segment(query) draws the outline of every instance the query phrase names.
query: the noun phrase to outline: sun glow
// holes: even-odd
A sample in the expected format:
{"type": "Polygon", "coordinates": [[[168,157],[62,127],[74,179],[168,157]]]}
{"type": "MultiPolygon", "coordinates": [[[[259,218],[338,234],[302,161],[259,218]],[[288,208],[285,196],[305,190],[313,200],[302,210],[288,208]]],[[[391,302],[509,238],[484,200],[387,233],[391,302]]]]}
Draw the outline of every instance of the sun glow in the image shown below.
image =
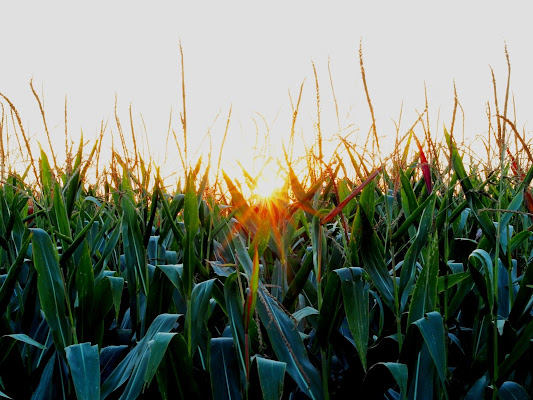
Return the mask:
{"type": "Polygon", "coordinates": [[[254,186],[253,193],[261,199],[266,199],[270,198],[276,194],[284,185],[284,179],[277,172],[272,165],[267,164],[262,170],[256,177],[255,188],[254,186]]]}

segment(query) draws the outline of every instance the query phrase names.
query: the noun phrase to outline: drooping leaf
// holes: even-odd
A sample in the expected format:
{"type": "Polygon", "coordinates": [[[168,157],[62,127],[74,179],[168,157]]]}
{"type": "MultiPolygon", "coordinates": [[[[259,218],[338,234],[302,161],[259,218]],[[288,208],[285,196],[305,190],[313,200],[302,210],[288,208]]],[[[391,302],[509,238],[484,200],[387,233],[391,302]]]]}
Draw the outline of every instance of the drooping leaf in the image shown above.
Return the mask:
{"type": "Polygon", "coordinates": [[[530,398],[526,391],[522,386],[515,382],[509,381],[505,381],[501,386],[498,391],[498,397],[502,400],[529,400],[530,398]]]}
{"type": "Polygon", "coordinates": [[[378,362],[370,367],[365,377],[364,381],[367,388],[369,398],[378,398],[378,396],[382,396],[389,388],[394,387],[396,383],[400,389],[400,394],[403,394],[403,399],[407,398],[408,378],[408,369],[407,365],[401,363],[385,362],[378,362]]]}
{"type": "Polygon", "coordinates": [[[46,346],[38,342],[27,335],[25,334],[10,334],[2,336],[5,337],[10,337],[14,339],[15,340],[25,343],[38,348],[42,350],[46,349],[46,346]]]}

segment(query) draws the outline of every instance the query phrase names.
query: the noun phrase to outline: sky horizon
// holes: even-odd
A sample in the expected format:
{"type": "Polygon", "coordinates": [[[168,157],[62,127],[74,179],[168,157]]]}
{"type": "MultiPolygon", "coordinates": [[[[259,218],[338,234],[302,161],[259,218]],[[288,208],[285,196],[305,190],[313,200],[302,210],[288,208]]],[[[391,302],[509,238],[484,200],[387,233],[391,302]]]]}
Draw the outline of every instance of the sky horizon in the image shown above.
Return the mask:
{"type": "MultiPolygon", "coordinates": [[[[425,2],[362,4],[335,3],[327,6],[316,2],[270,2],[266,6],[241,2],[189,4],[163,2],[150,7],[138,2],[94,2],[89,5],[75,6],[66,2],[52,1],[45,5],[34,3],[2,5],[0,9],[0,36],[3,61],[0,65],[0,91],[17,107],[27,134],[47,148],[41,116],[29,85],[31,78],[37,92],[44,97],[48,127],[55,147],[64,149],[64,102],[67,95],[69,132],[75,142],[83,129],[85,139],[96,139],[103,119],[116,136],[114,105],[117,96],[117,109],[125,134],[129,135],[129,107],[131,103],[135,130],[140,133],[145,122],[152,156],[161,163],[172,109],[172,126],[179,140],[183,138],[179,116],[182,107],[179,44],[183,45],[186,81],[189,153],[208,151],[206,132],[211,131],[211,149],[215,154],[219,151],[230,106],[232,116],[223,157],[226,169],[235,168],[236,158],[250,165],[254,160],[249,158],[257,140],[270,141],[274,157],[281,157],[281,143],[287,144],[292,118],[289,92],[295,102],[301,84],[305,80],[297,131],[302,140],[312,140],[316,132],[316,94],[312,62],[316,67],[320,88],[322,134],[327,139],[339,133],[328,70],[328,62],[338,103],[341,129],[352,141],[367,135],[371,122],[359,67],[358,50],[362,42],[367,83],[375,113],[378,134],[389,147],[402,108],[401,132],[405,134],[424,107],[424,84],[427,88],[432,129],[440,132],[451,123],[454,81],[465,116],[465,137],[467,141],[487,133],[486,101],[493,107],[492,66],[497,80],[499,101],[503,103],[507,74],[504,46],[508,46],[512,68],[511,93],[516,98],[517,128],[530,136],[529,120],[533,107],[533,81],[530,75],[533,65],[528,39],[533,37],[525,6],[515,2],[502,8],[494,1],[429,5],[425,2]]],[[[176,159],[176,171],[181,166],[172,140],[170,157],[176,159]]],[[[462,116],[459,112],[456,133],[461,135],[462,116]]]]}

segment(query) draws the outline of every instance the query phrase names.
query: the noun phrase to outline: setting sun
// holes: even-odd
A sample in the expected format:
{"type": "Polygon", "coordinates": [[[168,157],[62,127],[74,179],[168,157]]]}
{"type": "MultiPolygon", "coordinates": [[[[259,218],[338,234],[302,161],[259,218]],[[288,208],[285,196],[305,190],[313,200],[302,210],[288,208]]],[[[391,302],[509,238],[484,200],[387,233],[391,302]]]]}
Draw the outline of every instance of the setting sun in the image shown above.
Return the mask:
{"type": "Polygon", "coordinates": [[[277,191],[281,190],[284,185],[284,180],[271,164],[266,164],[263,168],[261,172],[257,175],[254,188],[253,193],[263,199],[267,199],[273,196],[277,191]]]}

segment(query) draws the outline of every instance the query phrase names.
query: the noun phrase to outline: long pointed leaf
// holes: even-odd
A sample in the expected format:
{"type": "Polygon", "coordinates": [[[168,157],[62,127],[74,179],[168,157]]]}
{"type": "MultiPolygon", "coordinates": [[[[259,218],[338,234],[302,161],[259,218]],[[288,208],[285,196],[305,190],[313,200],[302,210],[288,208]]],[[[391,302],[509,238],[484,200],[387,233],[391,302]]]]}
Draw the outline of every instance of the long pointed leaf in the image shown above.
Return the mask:
{"type": "Polygon", "coordinates": [[[215,400],[237,400],[242,398],[240,390],[240,374],[232,338],[213,338],[210,343],[211,352],[210,363],[210,373],[213,397],[215,400]]]}
{"type": "Polygon", "coordinates": [[[259,378],[262,394],[264,400],[277,400],[281,398],[283,393],[283,386],[286,367],[286,363],[257,356],[256,359],[259,378]]]}
{"type": "Polygon", "coordinates": [[[72,376],[78,400],[87,400],[91,399],[100,400],[100,365],[98,347],[97,345],[91,346],[90,343],[82,343],[69,346],[66,349],[66,355],[72,376]]]}
{"type": "Polygon", "coordinates": [[[41,306],[51,330],[56,348],[60,353],[64,355],[64,348],[71,344],[71,328],[67,311],[65,292],[65,286],[59,264],[59,260],[56,248],[53,245],[49,235],[41,229],[33,229],[32,233],[33,237],[32,244],[34,265],[37,272],[37,284],[41,306]]]}
{"type": "Polygon", "coordinates": [[[257,309],[261,320],[266,329],[274,351],[279,361],[287,363],[287,371],[303,392],[313,399],[321,399],[323,396],[322,384],[321,379],[317,371],[309,360],[306,351],[299,333],[295,324],[271,297],[261,287],[258,293],[260,301],[257,304],[257,309]]]}
{"type": "Polygon", "coordinates": [[[431,355],[443,386],[444,387],[446,379],[446,355],[444,331],[443,321],[441,315],[437,312],[430,312],[424,317],[414,322],[414,323],[419,329],[431,355]]]}

